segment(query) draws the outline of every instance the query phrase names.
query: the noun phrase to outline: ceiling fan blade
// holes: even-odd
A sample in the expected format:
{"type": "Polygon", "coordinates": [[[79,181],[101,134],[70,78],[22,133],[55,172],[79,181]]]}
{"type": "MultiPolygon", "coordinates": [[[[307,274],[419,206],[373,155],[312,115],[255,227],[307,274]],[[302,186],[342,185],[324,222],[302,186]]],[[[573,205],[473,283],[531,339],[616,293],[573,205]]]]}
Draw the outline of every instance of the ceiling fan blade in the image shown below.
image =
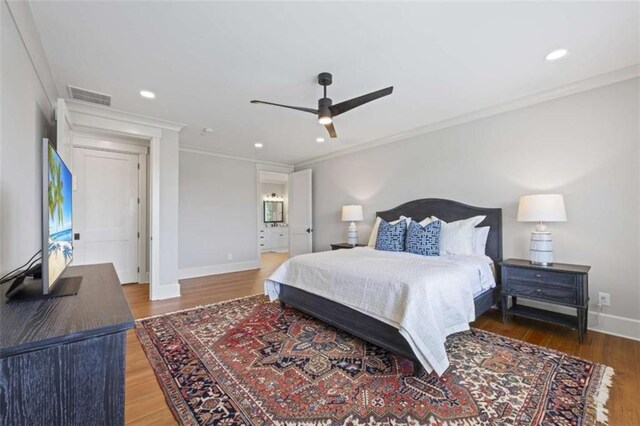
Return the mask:
{"type": "Polygon", "coordinates": [[[318,110],[310,108],[291,106],[279,104],[268,102],[257,100],[251,100],[250,102],[254,104],[263,104],[276,106],[297,110],[314,114],[318,114],[318,110]]]}
{"type": "Polygon", "coordinates": [[[341,102],[330,107],[329,108],[333,117],[337,116],[343,113],[367,103],[382,97],[389,95],[393,92],[393,86],[386,88],[342,102],[341,102]]]}
{"type": "Polygon", "coordinates": [[[337,138],[337,136],[333,123],[329,123],[329,124],[324,125],[328,132],[331,138],[337,138]]]}

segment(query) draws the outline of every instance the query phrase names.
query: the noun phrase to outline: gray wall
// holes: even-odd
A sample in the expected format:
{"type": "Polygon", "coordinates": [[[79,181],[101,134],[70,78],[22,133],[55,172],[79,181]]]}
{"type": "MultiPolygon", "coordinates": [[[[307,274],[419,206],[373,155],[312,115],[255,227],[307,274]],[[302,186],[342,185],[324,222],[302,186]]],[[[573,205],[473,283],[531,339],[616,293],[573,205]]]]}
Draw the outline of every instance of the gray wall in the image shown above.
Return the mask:
{"type": "Polygon", "coordinates": [[[53,116],[53,108],[40,82],[5,2],[0,3],[1,23],[1,63],[0,82],[1,104],[0,184],[0,274],[19,266],[29,259],[41,246],[41,149],[43,137],[49,137],[50,120],[53,116]]]}
{"type": "Polygon", "coordinates": [[[256,163],[184,151],[180,151],[179,206],[179,269],[204,267],[257,260],[257,220],[256,191],[256,163]],[[227,253],[232,253],[234,259],[228,260],[227,253]]]}
{"type": "Polygon", "coordinates": [[[520,196],[540,192],[565,194],[568,222],[548,224],[553,234],[556,261],[592,265],[590,280],[592,305],[599,291],[610,292],[612,303],[606,313],[640,320],[639,185],[639,80],[635,79],[615,84],[366,150],[322,161],[299,169],[312,168],[314,177],[314,251],[328,250],[331,243],[345,240],[346,224],[340,221],[340,207],[345,204],[363,204],[366,220],[359,224],[360,243],[367,242],[376,211],[389,209],[409,200],[430,197],[447,198],[478,206],[503,208],[504,256],[528,258],[528,240],[533,224],[516,222],[517,203],[520,196]]]}

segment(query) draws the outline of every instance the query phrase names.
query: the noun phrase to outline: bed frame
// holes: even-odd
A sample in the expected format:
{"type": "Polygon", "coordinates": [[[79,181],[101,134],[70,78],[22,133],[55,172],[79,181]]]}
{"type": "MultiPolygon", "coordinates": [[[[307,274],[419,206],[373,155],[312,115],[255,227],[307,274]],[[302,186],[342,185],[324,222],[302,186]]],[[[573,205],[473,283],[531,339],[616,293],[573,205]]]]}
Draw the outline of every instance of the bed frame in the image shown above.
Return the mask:
{"type": "MultiPolygon", "coordinates": [[[[333,301],[281,283],[279,297],[281,306],[289,305],[301,311],[369,342],[414,361],[414,368],[417,372],[421,366],[408,343],[395,327],[333,301]]],[[[466,205],[455,201],[443,199],[420,199],[403,204],[390,210],[377,212],[377,216],[387,221],[395,220],[401,215],[419,220],[429,216],[435,216],[447,222],[459,220],[479,215],[486,215],[486,219],[477,227],[490,226],[486,249],[486,253],[494,262],[497,287],[474,297],[476,317],[482,315],[500,300],[500,269],[498,264],[502,259],[502,210],[498,208],[483,208],[466,205]]]]}

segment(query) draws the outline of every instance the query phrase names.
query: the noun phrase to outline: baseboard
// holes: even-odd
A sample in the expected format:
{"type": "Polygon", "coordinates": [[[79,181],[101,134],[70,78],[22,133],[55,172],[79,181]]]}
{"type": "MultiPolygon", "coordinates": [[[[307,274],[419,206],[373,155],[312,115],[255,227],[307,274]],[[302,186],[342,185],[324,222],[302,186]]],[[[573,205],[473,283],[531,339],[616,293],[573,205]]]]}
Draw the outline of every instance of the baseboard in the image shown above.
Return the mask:
{"type": "MultiPolygon", "coordinates": [[[[594,312],[594,310],[590,305],[589,310],[588,329],[599,332],[640,341],[640,320],[622,317],[604,313],[594,312]]],[[[545,309],[556,312],[572,315],[576,314],[576,309],[563,306],[559,306],[537,301],[522,299],[518,299],[518,304],[538,308],[545,309]]]]}
{"type": "Polygon", "coordinates": [[[227,273],[256,269],[260,268],[260,260],[253,260],[250,261],[231,263],[198,267],[179,269],[178,274],[179,279],[185,279],[227,273]]]}
{"type": "Polygon", "coordinates": [[[173,298],[181,296],[180,289],[180,283],[175,283],[173,284],[169,284],[161,285],[156,288],[151,288],[150,295],[150,300],[159,300],[173,298]]]}

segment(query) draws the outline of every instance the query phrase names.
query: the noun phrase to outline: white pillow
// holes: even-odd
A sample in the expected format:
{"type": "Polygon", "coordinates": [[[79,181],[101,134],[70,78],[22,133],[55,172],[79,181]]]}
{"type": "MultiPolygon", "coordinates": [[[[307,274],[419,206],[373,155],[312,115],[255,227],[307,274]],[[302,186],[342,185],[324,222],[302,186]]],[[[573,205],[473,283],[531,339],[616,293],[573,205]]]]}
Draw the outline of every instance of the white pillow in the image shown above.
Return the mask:
{"type": "Polygon", "coordinates": [[[448,223],[441,220],[434,216],[431,217],[432,220],[440,220],[442,223],[440,238],[440,255],[474,255],[475,233],[475,226],[482,222],[487,217],[483,215],[448,223]]]}
{"type": "Polygon", "coordinates": [[[486,254],[486,246],[490,229],[489,225],[484,227],[475,228],[474,233],[474,254],[481,256],[486,254]]]}
{"type": "MultiPolygon", "coordinates": [[[[376,220],[372,229],[372,230],[368,244],[368,247],[375,248],[377,237],[379,226],[381,219],[380,217],[376,217],[376,220]]],[[[400,216],[400,218],[394,221],[390,222],[392,224],[396,224],[402,220],[404,219],[407,223],[407,227],[409,225],[412,219],[404,216],[400,216]]]]}
{"type": "Polygon", "coordinates": [[[433,219],[430,217],[428,217],[419,222],[419,223],[423,228],[430,223],[438,219],[433,219]]]}

